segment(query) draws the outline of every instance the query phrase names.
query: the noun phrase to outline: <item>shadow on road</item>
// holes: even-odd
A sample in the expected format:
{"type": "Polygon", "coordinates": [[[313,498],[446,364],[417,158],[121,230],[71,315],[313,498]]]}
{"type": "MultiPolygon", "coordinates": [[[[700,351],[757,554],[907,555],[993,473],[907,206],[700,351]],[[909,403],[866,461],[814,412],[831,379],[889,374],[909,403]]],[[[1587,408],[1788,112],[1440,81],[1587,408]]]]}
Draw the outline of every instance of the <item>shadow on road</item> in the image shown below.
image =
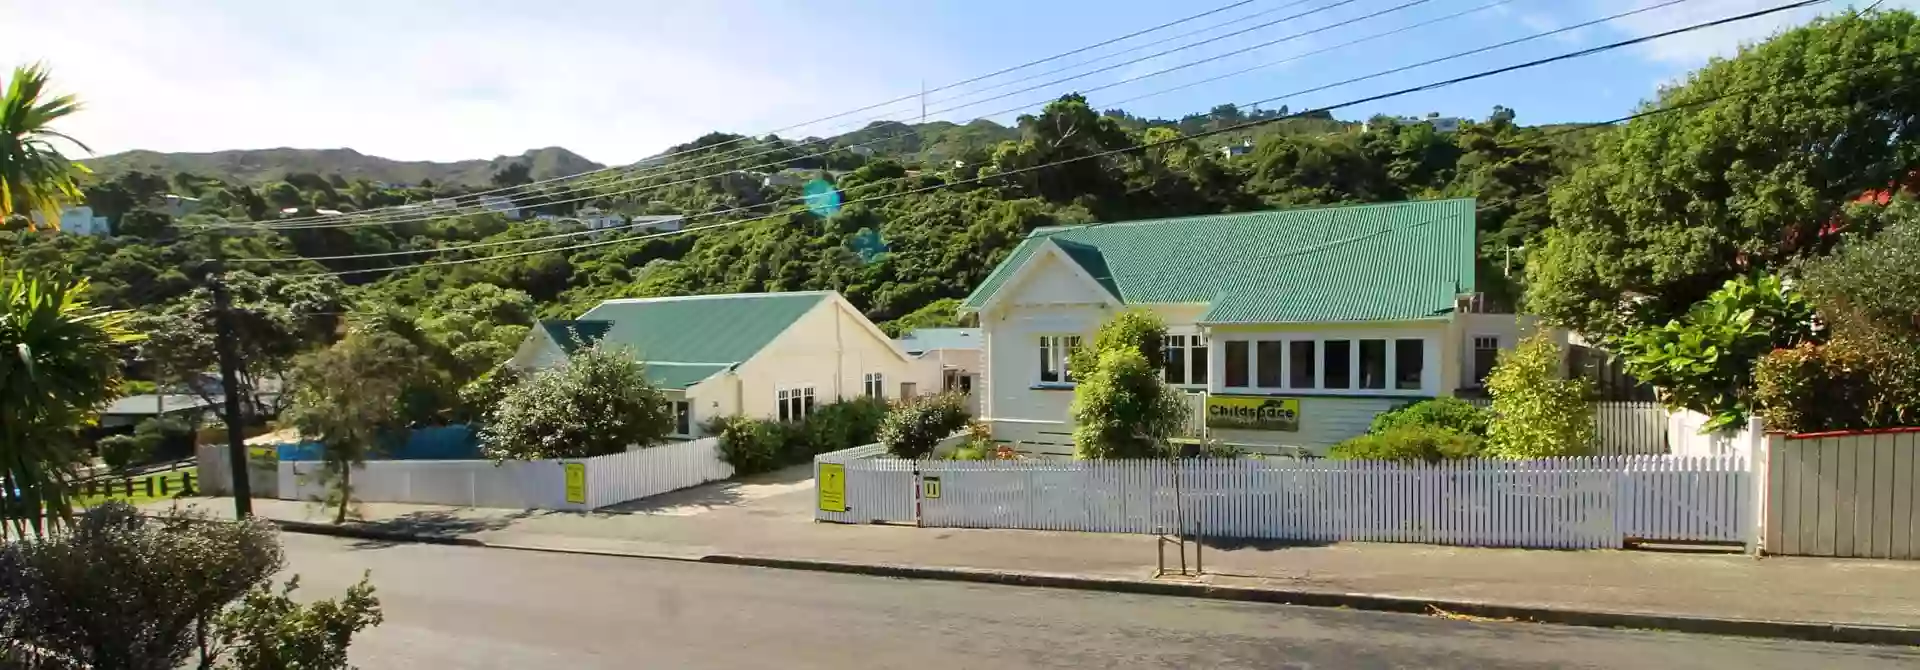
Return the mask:
{"type": "Polygon", "coordinates": [[[1337,543],[1328,541],[1285,539],[1240,538],[1224,537],[1204,537],[1200,541],[1205,548],[1226,551],[1247,549],[1258,551],[1272,551],[1296,548],[1326,547],[1337,543]]]}
{"type": "Polygon", "coordinates": [[[507,528],[517,521],[528,518],[538,512],[529,510],[500,516],[465,516],[445,511],[426,511],[409,513],[395,518],[371,522],[356,522],[351,524],[358,529],[393,535],[393,539],[361,539],[349,546],[355,550],[383,549],[401,544],[403,538],[424,538],[452,540],[476,533],[507,528]]]}

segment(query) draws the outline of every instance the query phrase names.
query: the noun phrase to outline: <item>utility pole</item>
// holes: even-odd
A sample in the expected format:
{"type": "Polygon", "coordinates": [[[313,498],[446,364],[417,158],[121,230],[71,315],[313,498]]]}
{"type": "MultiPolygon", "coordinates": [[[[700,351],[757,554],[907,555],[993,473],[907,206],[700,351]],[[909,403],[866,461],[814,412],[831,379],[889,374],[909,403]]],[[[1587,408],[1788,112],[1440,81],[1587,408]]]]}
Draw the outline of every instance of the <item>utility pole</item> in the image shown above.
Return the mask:
{"type": "Polygon", "coordinates": [[[924,125],[927,121],[926,100],[926,88],[924,79],[921,80],[920,103],[920,123],[924,125]]]}
{"type": "Polygon", "coordinates": [[[244,417],[238,385],[240,362],[231,314],[231,299],[225,282],[223,256],[220,240],[216,238],[214,242],[215,256],[208,278],[213,299],[216,334],[216,345],[221,375],[230,470],[237,520],[252,516],[248,456],[244,443],[244,417]]]}

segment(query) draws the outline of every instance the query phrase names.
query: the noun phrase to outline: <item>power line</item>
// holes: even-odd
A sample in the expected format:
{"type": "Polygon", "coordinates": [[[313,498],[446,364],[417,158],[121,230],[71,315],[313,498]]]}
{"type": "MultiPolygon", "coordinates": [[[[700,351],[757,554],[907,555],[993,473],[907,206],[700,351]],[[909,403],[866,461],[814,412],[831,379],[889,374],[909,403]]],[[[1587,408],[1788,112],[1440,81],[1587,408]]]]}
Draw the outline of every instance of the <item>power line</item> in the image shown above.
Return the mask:
{"type": "MultiPolygon", "coordinates": [[[[1589,48],[1365,97],[1301,112],[1236,125],[1087,155],[991,175],[847,201],[848,205],[893,198],[957,186],[982,182],[1077,162],[1143,150],[1241,130],[1419,92],[1428,91],[1517,71],[1588,56],[1686,33],[1822,3],[1829,0],[1801,0],[1773,7],[1589,48]]],[[[406,266],[335,271],[302,276],[338,276],[470,263],[576,250],[681,234],[695,229],[687,229],[634,237],[624,237],[556,248],[512,252],[472,258],[425,262],[406,266]]],[[[704,226],[700,230],[730,226],[788,216],[806,211],[801,209],[704,226]]]]}
{"type": "MultiPolygon", "coordinates": [[[[1199,64],[1231,57],[1242,53],[1372,19],[1421,4],[1432,0],[1413,0],[1396,6],[1315,29],[1298,32],[1254,46],[1131,77],[1087,90],[1095,91],[1162,75],[1199,64]]],[[[270,222],[259,224],[217,224],[213,227],[254,227],[279,230],[358,227],[429,221],[465,214],[490,211],[484,204],[421,214],[412,218],[382,219],[289,225],[270,222]]],[[[714,175],[701,175],[671,182],[606,193],[595,193],[552,201],[544,204],[570,204],[648,192],[706,179],[714,175]]],[[[892,135],[815,153],[742,168],[748,170],[776,167],[782,164],[824,156],[848,148],[876,144],[919,133],[916,129],[908,128],[892,135]]],[[[1057,83],[1114,69],[1205,43],[1203,41],[1140,58],[1113,66],[1050,82],[1057,83]]],[[[1035,86],[939,110],[943,113],[1019,94],[1040,87],[1035,86]]],[[[838,138],[829,137],[752,155],[757,156],[833,141],[838,138]]],[[[1293,19],[1355,1],[1345,1],[1294,15],[1258,27],[1293,19]]],[[[725,163],[735,159],[722,159],[674,170],[684,172],[725,163]]],[[[991,116],[1025,109],[1040,102],[1025,103],[986,115],[991,116]]],[[[1298,57],[1328,52],[1355,43],[1350,42],[1331,48],[1324,48],[1298,57]]],[[[607,187],[622,181],[636,181],[645,177],[619,179],[599,187],[607,187]]],[[[1214,37],[1208,42],[1247,32],[1243,30],[1232,34],[1214,37]]],[[[426,251],[387,252],[393,256],[426,251]]],[[[1670,4],[1689,0],[1668,0],[1670,4]]]]}
{"type": "MultiPolygon", "coordinates": [[[[964,86],[1089,51],[1193,21],[1253,3],[1258,0],[1237,0],[1226,5],[1065,52],[1026,62],[965,80],[941,86],[844,112],[766,131],[763,135],[770,135],[912,100],[927,94],[964,86]]],[[[751,135],[744,135],[733,140],[668,154],[654,156],[637,163],[616,167],[609,167],[518,185],[467,194],[471,196],[488,195],[611,171],[636,167],[650,161],[658,161],[689,153],[704,151],[749,139],[751,135]]],[[[302,219],[322,219],[332,215],[306,217],[302,219]]]]}
{"type": "MultiPolygon", "coordinates": [[[[982,99],[929,112],[933,114],[949,112],[1009,97],[1041,88],[1110,71],[1195,47],[1236,36],[1349,4],[1358,0],[1341,0],[1331,4],[1182,46],[1157,52],[1120,63],[982,99]]],[[[1422,4],[1432,0],[1411,0],[1400,5],[1312,30],[1299,32],[1267,42],[1087,89],[1094,91],[1162,75],[1196,65],[1222,59],[1340,27],[1350,25],[1422,4]]],[[[237,225],[281,229],[355,227],[425,221],[463,214],[491,211],[487,205],[477,204],[408,218],[394,219],[366,218],[359,221],[323,222],[289,225],[289,220],[251,224],[220,224],[223,228],[237,225]]],[[[718,157],[701,164],[674,168],[663,173],[622,177],[593,186],[603,188],[674,173],[683,172],[834,141],[841,136],[822,138],[741,157],[718,157]]],[[[919,133],[916,129],[908,128],[892,135],[807,155],[744,168],[748,170],[772,167],[791,162],[824,156],[848,148],[876,144],[919,133]]],[[[593,194],[553,201],[545,204],[570,204],[654,190],[705,179],[708,175],[608,194],[593,194]]],[[[1015,107],[985,115],[990,116],[1026,108],[1035,103],[1024,103],[1015,107]]]]}

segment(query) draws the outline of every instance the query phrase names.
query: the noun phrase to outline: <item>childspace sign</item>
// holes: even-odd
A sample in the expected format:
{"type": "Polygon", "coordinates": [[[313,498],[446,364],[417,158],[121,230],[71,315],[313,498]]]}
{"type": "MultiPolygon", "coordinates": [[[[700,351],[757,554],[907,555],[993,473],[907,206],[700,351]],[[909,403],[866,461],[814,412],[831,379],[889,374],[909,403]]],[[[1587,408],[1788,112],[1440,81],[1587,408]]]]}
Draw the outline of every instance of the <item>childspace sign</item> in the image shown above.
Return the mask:
{"type": "Polygon", "coordinates": [[[1209,429],[1237,429],[1298,432],[1299,428],[1299,400],[1290,398],[1209,395],[1206,402],[1206,424],[1209,429]]]}

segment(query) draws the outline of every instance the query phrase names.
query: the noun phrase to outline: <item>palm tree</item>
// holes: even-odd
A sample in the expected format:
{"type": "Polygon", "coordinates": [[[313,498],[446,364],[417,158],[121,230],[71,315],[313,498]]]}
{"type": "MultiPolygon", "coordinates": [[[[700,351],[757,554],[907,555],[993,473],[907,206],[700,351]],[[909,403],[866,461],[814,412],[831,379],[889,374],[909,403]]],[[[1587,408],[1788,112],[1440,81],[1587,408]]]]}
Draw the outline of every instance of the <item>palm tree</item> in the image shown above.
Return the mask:
{"type": "Polygon", "coordinates": [[[18,274],[0,280],[0,513],[0,540],[11,532],[16,536],[39,535],[70,520],[71,508],[67,487],[81,458],[77,430],[94,422],[98,410],[116,396],[120,383],[120,356],[116,348],[139,339],[126,325],[128,312],[95,310],[85,299],[89,284],[85,279],[67,282],[18,274]]]}
{"type": "Polygon", "coordinates": [[[47,224],[57,229],[62,200],[77,201],[82,197],[76,177],[90,173],[87,168],[64,157],[51,143],[54,138],[65,140],[90,153],[84,144],[52,128],[53,123],[81,109],[79,101],[70,94],[43,100],[49,73],[44,66],[37,64],[14,69],[4,97],[0,99],[0,219],[15,213],[25,214],[40,213],[47,224]]]}

